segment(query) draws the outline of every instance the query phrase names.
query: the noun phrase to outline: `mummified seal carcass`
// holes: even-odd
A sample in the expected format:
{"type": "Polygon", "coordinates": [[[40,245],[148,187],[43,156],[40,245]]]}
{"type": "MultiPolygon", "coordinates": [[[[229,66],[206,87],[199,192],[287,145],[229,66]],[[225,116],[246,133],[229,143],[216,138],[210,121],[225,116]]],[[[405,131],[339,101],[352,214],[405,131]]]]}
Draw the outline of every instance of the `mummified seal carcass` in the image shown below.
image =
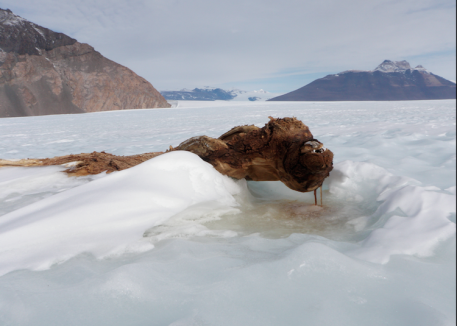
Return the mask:
{"type": "MultiPolygon", "coordinates": [[[[225,133],[217,139],[206,136],[194,137],[183,142],[178,146],[167,151],[183,150],[192,152],[215,167],[222,174],[238,179],[244,178],[256,181],[282,181],[288,188],[301,192],[313,191],[320,187],[333,167],[333,153],[324,147],[322,143],[315,139],[307,126],[295,118],[282,118],[275,119],[270,116],[270,121],[262,128],[254,126],[238,126],[225,133]]],[[[31,159],[15,161],[0,160],[0,166],[38,166],[67,164],[68,168],[65,172],[75,176],[117,171],[132,167],[165,152],[157,152],[128,156],[118,156],[102,152],[94,152],[86,154],[69,155],[45,159],[31,159]]]]}
{"type": "Polygon", "coordinates": [[[262,128],[254,126],[240,126],[232,129],[216,139],[205,136],[195,137],[185,141],[172,150],[184,150],[192,152],[198,155],[204,160],[210,163],[221,173],[237,179],[245,178],[249,180],[260,181],[281,181],[291,189],[302,192],[312,191],[321,186],[324,180],[329,174],[333,167],[333,153],[324,147],[322,143],[315,139],[307,126],[295,118],[274,119],[270,117],[270,121],[262,128]]]}

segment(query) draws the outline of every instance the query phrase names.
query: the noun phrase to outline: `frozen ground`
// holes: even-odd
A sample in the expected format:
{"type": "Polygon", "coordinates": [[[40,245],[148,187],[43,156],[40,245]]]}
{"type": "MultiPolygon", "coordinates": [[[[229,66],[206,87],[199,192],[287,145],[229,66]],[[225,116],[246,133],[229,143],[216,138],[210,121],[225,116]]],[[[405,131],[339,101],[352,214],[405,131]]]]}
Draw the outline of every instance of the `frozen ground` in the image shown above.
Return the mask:
{"type": "Polygon", "coordinates": [[[42,157],[103,150],[116,154],[131,154],[163,150],[195,135],[218,136],[235,125],[246,124],[264,125],[269,117],[296,116],[309,126],[314,136],[335,153],[335,168],[324,186],[324,209],[315,208],[310,194],[295,193],[277,182],[236,182],[221,175],[193,154],[176,152],[161,156],[126,171],[83,178],[67,178],[60,167],[0,168],[0,325],[384,325],[454,325],[456,320],[455,239],[456,100],[445,101],[296,103],[266,102],[179,102],[177,108],[86,114],[0,119],[0,158],[7,159],[42,157]]]}

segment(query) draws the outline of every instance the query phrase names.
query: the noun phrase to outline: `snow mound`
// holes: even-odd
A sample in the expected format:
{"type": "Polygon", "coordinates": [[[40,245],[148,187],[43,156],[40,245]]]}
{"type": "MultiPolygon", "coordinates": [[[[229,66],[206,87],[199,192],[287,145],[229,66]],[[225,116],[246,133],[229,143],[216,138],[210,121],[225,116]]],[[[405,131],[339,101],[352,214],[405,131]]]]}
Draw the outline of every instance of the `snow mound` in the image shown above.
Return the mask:
{"type": "Polygon", "coordinates": [[[418,182],[413,179],[393,175],[382,168],[371,163],[345,161],[337,164],[329,179],[329,192],[345,196],[348,200],[363,201],[362,194],[374,192],[380,205],[373,215],[353,220],[348,222],[357,228],[359,223],[363,223],[360,229],[364,228],[371,233],[360,243],[360,248],[354,250],[348,254],[361,259],[377,263],[387,263],[392,255],[396,254],[413,255],[424,257],[432,255],[434,249],[438,243],[455,235],[456,229],[456,224],[448,219],[456,210],[456,194],[446,193],[435,187],[420,187],[418,182]]]}
{"type": "Polygon", "coordinates": [[[93,254],[96,258],[117,255],[128,252],[142,252],[153,248],[153,244],[142,235],[149,228],[163,223],[172,216],[190,206],[205,202],[212,202],[229,207],[238,205],[232,195],[240,191],[234,181],[220,174],[210,165],[190,152],[172,152],[153,159],[130,169],[114,173],[105,177],[55,195],[5,215],[0,220],[0,275],[13,270],[25,268],[35,270],[47,269],[53,264],[63,262],[74,256],[84,252],[93,254]]]}

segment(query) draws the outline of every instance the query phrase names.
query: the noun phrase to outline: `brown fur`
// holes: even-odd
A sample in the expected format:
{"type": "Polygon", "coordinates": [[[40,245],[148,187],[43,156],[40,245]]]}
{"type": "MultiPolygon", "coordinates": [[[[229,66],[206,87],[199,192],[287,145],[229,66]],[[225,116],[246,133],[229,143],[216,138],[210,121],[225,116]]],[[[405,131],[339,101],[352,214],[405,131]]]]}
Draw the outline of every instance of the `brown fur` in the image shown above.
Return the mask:
{"type": "Polygon", "coordinates": [[[183,142],[172,150],[184,150],[192,152],[211,164],[221,173],[237,179],[245,178],[249,180],[260,181],[281,181],[291,189],[302,192],[312,191],[318,188],[329,174],[333,167],[333,153],[328,150],[320,152],[314,152],[310,145],[304,145],[311,140],[319,144],[318,149],[322,148],[322,144],[314,139],[308,127],[295,118],[274,119],[270,117],[270,121],[262,128],[251,126],[238,126],[216,139],[205,136],[195,137],[183,142]]]}
{"type": "Polygon", "coordinates": [[[62,165],[75,162],[75,164],[68,167],[68,169],[64,171],[70,176],[81,176],[101,173],[101,172],[105,171],[109,173],[126,169],[134,166],[159,155],[163,154],[163,152],[158,152],[127,156],[118,156],[103,152],[95,152],[91,153],[73,154],[51,158],[41,159],[25,159],[16,161],[0,160],[0,167],[5,166],[25,166],[29,167],[34,166],[39,166],[62,165]]]}

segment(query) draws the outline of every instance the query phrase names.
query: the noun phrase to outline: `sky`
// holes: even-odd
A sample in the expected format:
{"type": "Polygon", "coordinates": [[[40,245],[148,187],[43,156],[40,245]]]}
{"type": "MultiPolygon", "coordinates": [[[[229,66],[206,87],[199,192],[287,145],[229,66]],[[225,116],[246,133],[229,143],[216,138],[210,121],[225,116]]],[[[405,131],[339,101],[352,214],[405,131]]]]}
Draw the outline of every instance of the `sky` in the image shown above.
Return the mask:
{"type": "Polygon", "coordinates": [[[0,9],[10,9],[16,14],[44,27],[67,34],[82,43],[88,43],[104,56],[129,68],[152,83],[159,90],[175,90],[207,86],[253,90],[263,89],[270,92],[285,93],[301,87],[318,78],[347,70],[372,70],[385,59],[409,61],[412,66],[422,65],[430,71],[447,79],[456,81],[456,0],[322,0],[318,1],[302,0],[86,0],[0,0],[0,9]]]}

